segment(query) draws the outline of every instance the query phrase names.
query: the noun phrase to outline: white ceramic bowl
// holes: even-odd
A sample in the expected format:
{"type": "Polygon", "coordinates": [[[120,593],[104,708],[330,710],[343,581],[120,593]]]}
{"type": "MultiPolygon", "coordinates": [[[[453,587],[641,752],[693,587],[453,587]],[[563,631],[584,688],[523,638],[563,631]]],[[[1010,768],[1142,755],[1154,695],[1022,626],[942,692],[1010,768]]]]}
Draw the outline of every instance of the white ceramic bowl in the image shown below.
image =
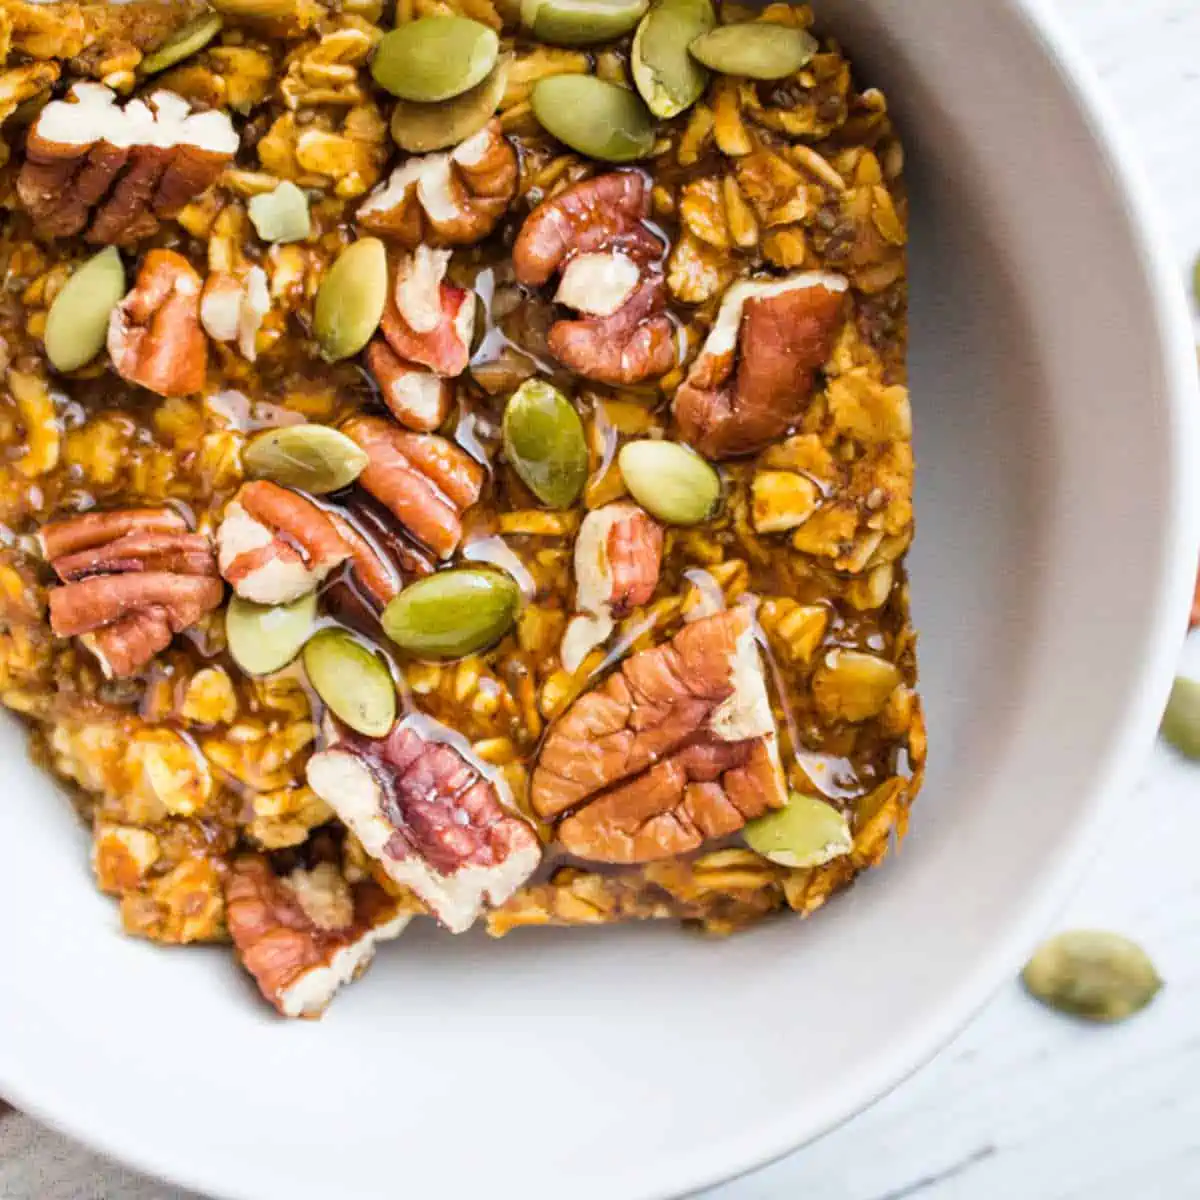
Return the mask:
{"type": "Polygon", "coordinates": [[[920,532],[913,560],[933,766],[902,855],[806,925],[789,919],[726,942],[699,941],[669,928],[515,935],[502,943],[410,932],[319,1024],[280,1022],[265,1012],[223,951],[165,952],[118,936],[114,907],[92,891],[83,835],[47,781],[27,765],[20,731],[2,729],[7,768],[0,818],[0,1093],[109,1153],[207,1192],[259,1200],[418,1195],[626,1200],[691,1190],[778,1156],[859,1109],[931,1055],[1013,970],[1079,865],[1105,802],[1121,796],[1155,724],[1180,631],[1195,543],[1185,526],[1184,461],[1194,361],[1174,283],[1144,233],[1143,203],[1078,61],[1040,16],[1013,0],[824,0],[819,9],[872,81],[885,87],[908,135],[915,193],[914,366],[920,532]]]}

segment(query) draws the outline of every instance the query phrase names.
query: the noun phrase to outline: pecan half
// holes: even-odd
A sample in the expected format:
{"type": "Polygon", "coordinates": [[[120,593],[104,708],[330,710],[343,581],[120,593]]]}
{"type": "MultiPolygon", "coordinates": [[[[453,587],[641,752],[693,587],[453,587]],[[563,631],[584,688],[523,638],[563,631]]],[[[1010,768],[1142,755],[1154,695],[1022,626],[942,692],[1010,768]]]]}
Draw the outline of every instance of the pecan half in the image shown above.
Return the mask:
{"type": "Polygon", "coordinates": [[[515,150],[502,134],[499,121],[495,120],[451,151],[409,158],[366,198],[356,214],[357,224],[371,232],[393,237],[407,247],[471,245],[485,237],[496,227],[517,190],[518,166],[515,150]]]}
{"type": "Polygon", "coordinates": [[[391,349],[402,361],[425,367],[438,375],[451,378],[460,375],[469,363],[475,316],[475,293],[453,285],[443,279],[451,253],[420,246],[414,254],[399,265],[394,286],[381,320],[382,333],[391,349]]]}
{"type": "Polygon", "coordinates": [[[737,831],[748,820],[785,803],[784,782],[778,760],[775,728],[749,610],[737,608],[690,623],[667,644],[633,655],[599,687],[579,698],[551,727],[531,779],[531,803],[541,818],[558,821],[557,838],[565,849],[583,858],[614,863],[644,862],[691,852],[707,840],[737,831]]]}
{"type": "Polygon", "coordinates": [[[164,396],[186,396],[200,391],[204,385],[207,367],[207,343],[200,322],[201,278],[184,257],[170,250],[156,249],[147,253],[134,288],[113,311],[109,324],[107,347],[115,369],[125,379],[164,396]]]}
{"type": "Polygon", "coordinates": [[[148,100],[136,99],[118,107],[115,92],[100,83],[76,83],[66,100],[51,102],[41,111],[26,140],[26,160],[17,179],[17,194],[34,219],[38,233],[48,237],[72,236],[87,228],[88,240],[128,246],[156,232],[162,218],[170,218],[213,183],[237,150],[238,139],[228,115],[214,111],[193,114],[184,98],[167,91],[155,91],[148,100]]]}
{"type": "Polygon", "coordinates": [[[613,630],[615,620],[650,600],[658,583],[664,538],[661,527],[637,504],[618,502],[590,512],[580,526],[574,549],[577,612],[564,633],[560,657],[567,672],[575,673],[591,649],[605,641],[613,630]]]}
{"type": "Polygon", "coordinates": [[[417,714],[400,721],[385,739],[365,739],[342,729],[333,747],[311,757],[307,769],[308,784],[330,805],[391,879],[411,889],[448,930],[457,933],[469,928],[487,905],[502,905],[535,870],[541,858],[540,843],[528,824],[501,804],[499,777],[483,764],[471,760],[469,746],[450,731],[417,714]]]}
{"type": "Polygon", "coordinates": [[[462,537],[461,514],[479,499],[484,479],[484,468],[455,444],[437,435],[409,433],[378,417],[362,416],[351,419],[341,429],[368,454],[370,461],[357,482],[387,507],[417,540],[430,548],[440,559],[451,556],[462,537]]]}
{"type": "Polygon", "coordinates": [[[817,370],[828,360],[843,319],[848,283],[843,276],[809,273],[771,280],[750,280],[732,286],[723,298],[717,320],[675,398],[674,413],[685,439],[709,459],[751,454],[782,436],[802,414],[813,393],[817,370]]]}
{"type": "Polygon", "coordinates": [[[330,516],[305,497],[271,482],[262,480],[244,484],[227,506],[217,534],[218,560],[221,574],[242,598],[261,604],[277,604],[294,600],[315,588],[334,569],[352,553],[330,516]]]}
{"type": "Polygon", "coordinates": [[[661,261],[666,247],[645,223],[651,202],[647,178],[639,172],[616,172],[576,184],[538,206],[526,220],[513,247],[513,261],[517,281],[528,286],[541,286],[561,271],[556,301],[584,314],[579,320],[556,322],[548,333],[548,349],[566,366],[585,377],[614,385],[629,385],[666,373],[675,363],[674,329],[665,311],[666,300],[661,261]]]}
{"type": "Polygon", "coordinates": [[[286,877],[277,876],[262,855],[243,855],[233,861],[225,881],[226,921],[241,964],[252,975],[265,999],[284,1017],[319,1018],[342,985],[358,978],[369,964],[379,943],[400,936],[413,914],[372,880],[349,885],[333,865],[324,863],[309,871],[298,868],[286,877]]]}
{"type": "Polygon", "coordinates": [[[223,593],[211,544],[205,535],[191,533],[180,515],[168,509],[138,509],[89,514],[45,525],[37,535],[43,554],[65,586],[53,589],[48,600],[52,632],[61,637],[79,636],[110,678],[133,675],[169,644],[173,636],[197,622],[220,603],[223,593]]]}

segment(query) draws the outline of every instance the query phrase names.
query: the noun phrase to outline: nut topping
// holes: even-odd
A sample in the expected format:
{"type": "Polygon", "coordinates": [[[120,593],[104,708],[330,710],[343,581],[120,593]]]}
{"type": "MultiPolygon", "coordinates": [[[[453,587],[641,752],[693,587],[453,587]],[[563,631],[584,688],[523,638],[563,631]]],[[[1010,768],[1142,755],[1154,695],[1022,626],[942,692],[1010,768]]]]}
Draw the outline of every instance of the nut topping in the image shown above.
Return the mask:
{"type": "Polygon", "coordinates": [[[255,980],[263,996],[282,1016],[313,1018],[320,1016],[341,986],[358,978],[369,964],[379,943],[399,936],[412,918],[403,901],[391,896],[373,880],[350,885],[331,863],[322,863],[310,871],[298,868],[285,878],[275,875],[264,855],[243,855],[234,861],[225,882],[226,921],[241,963],[255,980]]]}
{"type": "Polygon", "coordinates": [[[383,401],[394,417],[407,428],[419,432],[432,432],[441,426],[449,414],[453,403],[454,389],[451,381],[432,372],[412,365],[401,359],[384,339],[376,339],[369,346],[366,353],[367,366],[378,384],[383,401]]]}
{"type": "Polygon", "coordinates": [[[685,439],[708,458],[723,458],[753,453],[782,436],[801,415],[812,394],[816,371],[828,361],[843,315],[847,282],[842,276],[810,273],[769,281],[747,281],[734,285],[724,296],[716,322],[675,398],[674,411],[685,439]]]}
{"type": "Polygon", "coordinates": [[[443,278],[449,259],[449,251],[435,251],[422,245],[398,270],[394,291],[385,308],[381,323],[383,335],[395,355],[404,362],[425,367],[443,377],[457,377],[468,365],[475,318],[474,292],[448,284],[443,278]]]}
{"type": "Polygon", "coordinates": [[[481,465],[451,442],[437,435],[407,433],[382,418],[363,416],[348,421],[342,430],[365,451],[371,461],[359,478],[360,485],[386,506],[417,540],[430,548],[440,559],[451,556],[462,537],[461,514],[479,499],[485,474],[481,465]]]}
{"type": "Polygon", "coordinates": [[[786,803],[774,724],[749,611],[736,608],[690,623],[667,644],[633,655],[604,684],[579,698],[551,728],[531,780],[531,803],[541,818],[558,821],[557,839],[570,852],[595,861],[622,863],[644,862],[690,852],[708,839],[736,832],[749,820],[786,803]]]}
{"type": "Polygon", "coordinates": [[[499,121],[493,120],[453,150],[408,159],[368,196],[356,214],[359,225],[371,232],[393,237],[407,247],[472,245],[493,231],[516,192],[518,173],[516,153],[501,131],[499,121]]]}
{"type": "Polygon", "coordinates": [[[629,385],[666,373],[675,363],[674,332],[665,310],[666,298],[661,266],[665,246],[644,222],[649,213],[650,196],[644,175],[621,171],[579,183],[539,206],[526,220],[512,250],[517,281],[528,286],[541,286],[561,271],[557,300],[582,312],[581,319],[554,323],[548,334],[548,349],[567,367],[588,378],[615,385],[629,385]]]}
{"type": "Polygon", "coordinates": [[[205,332],[215,341],[236,343],[239,353],[251,363],[256,359],[256,338],[264,317],[271,308],[266,272],[260,266],[250,266],[238,275],[227,272],[217,272],[209,276],[204,286],[200,307],[200,319],[205,332]]]}
{"type": "Polygon", "coordinates": [[[79,636],[110,678],[135,674],[170,643],[173,636],[197,622],[219,604],[223,593],[210,543],[205,536],[188,532],[186,522],[172,510],[141,509],[93,513],[45,525],[37,536],[44,555],[65,586],[51,590],[49,602],[51,628],[60,637],[79,636]]]}
{"type": "Polygon", "coordinates": [[[329,515],[301,495],[263,479],[243,485],[226,508],[217,536],[220,572],[240,597],[261,604],[279,604],[289,602],[312,590],[351,553],[329,515]]]}
{"type": "Polygon", "coordinates": [[[157,232],[161,218],[170,218],[212,184],[236,151],[239,142],[227,115],[214,111],[193,114],[186,100],[168,91],[155,91],[146,102],[138,98],[118,107],[115,93],[99,83],[76,83],[67,99],[46,104],[33,126],[26,142],[26,161],[17,180],[17,194],[34,219],[40,235],[63,238],[86,230],[90,241],[128,246],[157,232]]]}
{"type": "Polygon", "coordinates": [[[589,513],[581,524],[574,548],[577,616],[568,624],[560,654],[565,669],[573,675],[592,648],[604,642],[612,631],[615,619],[650,601],[658,581],[663,547],[663,530],[636,504],[614,503],[589,513]]]}
{"type": "Polygon", "coordinates": [[[166,397],[187,396],[202,390],[207,368],[207,346],[199,315],[202,279],[185,258],[173,251],[156,249],[146,255],[135,287],[113,311],[108,328],[107,347],[115,369],[125,379],[166,397]]]}
{"type": "Polygon", "coordinates": [[[311,757],[307,770],[309,785],[331,806],[391,879],[411,889],[446,928],[455,933],[467,930],[486,907],[502,905],[531,874],[541,859],[540,844],[527,822],[502,807],[498,782],[489,768],[473,759],[464,740],[419,714],[402,720],[385,739],[366,739],[342,730],[334,747],[311,757]]]}

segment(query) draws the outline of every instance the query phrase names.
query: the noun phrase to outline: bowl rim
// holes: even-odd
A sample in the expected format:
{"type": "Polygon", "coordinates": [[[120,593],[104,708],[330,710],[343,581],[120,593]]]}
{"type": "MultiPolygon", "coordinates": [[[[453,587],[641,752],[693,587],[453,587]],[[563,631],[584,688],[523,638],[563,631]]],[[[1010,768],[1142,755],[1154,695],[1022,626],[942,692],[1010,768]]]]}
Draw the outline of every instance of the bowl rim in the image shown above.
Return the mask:
{"type": "MultiPolygon", "coordinates": [[[[753,1129],[710,1148],[698,1147],[688,1171],[681,1175],[677,1160],[648,1163],[635,1200],[666,1200],[712,1187],[781,1159],[864,1111],[923,1067],[973,1020],[1007,978],[1014,976],[1030,947],[1065,903],[1098,848],[1107,821],[1139,772],[1155,735],[1177,662],[1185,614],[1193,592],[1195,552],[1200,542],[1200,476],[1189,471],[1187,455],[1200,441],[1200,416],[1194,338],[1184,292],[1141,163],[1090,62],[1049,0],[1008,0],[1013,13],[1057,73],[1065,91],[1075,103],[1122,201],[1129,235],[1147,274],[1153,301],[1152,317],[1164,367],[1171,506],[1164,515],[1161,540],[1163,560],[1142,635],[1141,667],[1128,690],[1124,717],[1116,729],[1106,761],[1096,769],[1100,780],[1072,842],[1064,848],[1058,866],[1025,895],[1005,937],[973,964],[952,992],[885,1055],[830,1090],[826,1117],[814,1127],[799,1131],[786,1111],[768,1127],[753,1129]]],[[[40,1089],[35,1079],[13,1079],[0,1061],[0,1086],[7,1101],[32,1117],[132,1169],[207,1195],[255,1199],[218,1169],[183,1171],[138,1139],[133,1129],[122,1131],[97,1124],[94,1113],[74,1110],[40,1089]]]]}

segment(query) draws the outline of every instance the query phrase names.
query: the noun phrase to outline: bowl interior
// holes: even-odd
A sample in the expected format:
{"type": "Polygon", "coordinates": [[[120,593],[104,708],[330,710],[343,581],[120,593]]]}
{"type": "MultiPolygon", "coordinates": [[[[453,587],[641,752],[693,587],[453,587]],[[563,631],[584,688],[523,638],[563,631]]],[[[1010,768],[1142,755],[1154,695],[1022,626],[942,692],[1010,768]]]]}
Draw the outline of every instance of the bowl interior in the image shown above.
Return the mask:
{"type": "Polygon", "coordinates": [[[1114,765],[1149,728],[1147,686],[1159,653],[1179,484],[1172,397],[1151,273],[1119,187],[1078,100],[1021,12],[1010,3],[948,5],[940,0],[827,0],[818,7],[870,79],[885,88],[907,134],[914,197],[913,380],[917,435],[919,535],[912,561],[932,764],[904,852],[806,925],[788,919],[726,942],[704,942],[667,928],[517,934],[500,943],[409,931],[318,1025],[279,1022],[265,1014],[223,951],[163,952],[119,937],[114,907],[94,893],[70,809],[26,760],[23,733],[11,722],[0,729],[8,791],[0,810],[0,956],[9,966],[0,996],[0,1089],[115,1154],[215,1193],[262,1197],[390,1196],[408,1190],[606,1200],[680,1192],[753,1165],[841,1120],[932,1052],[1008,969],[1080,845],[1114,765]]]}

